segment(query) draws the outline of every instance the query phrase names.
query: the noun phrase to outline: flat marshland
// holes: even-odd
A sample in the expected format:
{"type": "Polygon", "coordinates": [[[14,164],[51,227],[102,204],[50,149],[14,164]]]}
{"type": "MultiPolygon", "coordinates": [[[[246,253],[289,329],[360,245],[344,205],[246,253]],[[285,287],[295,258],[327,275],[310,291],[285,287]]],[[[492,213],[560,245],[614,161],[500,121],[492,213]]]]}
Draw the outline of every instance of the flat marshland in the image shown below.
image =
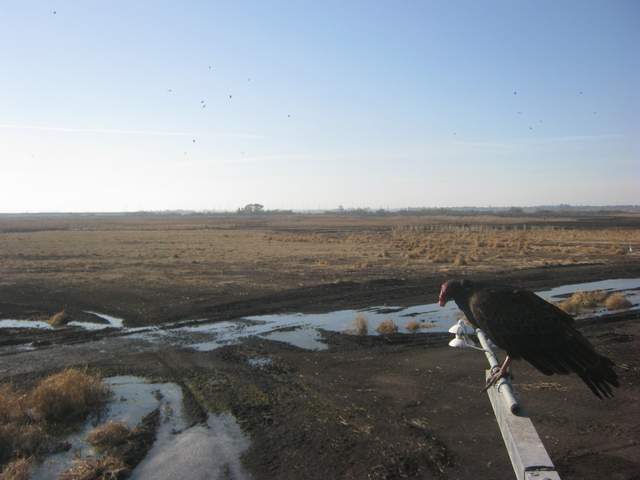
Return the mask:
{"type": "MultiPolygon", "coordinates": [[[[190,215],[0,215],[0,319],[51,321],[51,328],[0,328],[0,394],[15,404],[0,408],[4,428],[31,423],[20,416],[28,402],[35,402],[34,388],[71,366],[107,375],[135,375],[174,382],[184,390],[185,408],[201,419],[204,413],[231,415],[251,441],[240,460],[254,479],[514,478],[487,396],[481,393],[486,365],[482,355],[447,348],[448,335],[431,331],[424,317],[390,318],[381,329],[373,322],[369,307],[392,306],[417,306],[436,302],[441,280],[462,275],[541,290],[563,285],[619,278],[640,278],[640,214],[596,214],[573,215],[362,215],[342,214],[190,215]],[[362,310],[345,321],[344,332],[321,333],[326,350],[306,350],[267,336],[255,336],[213,349],[188,348],[184,342],[151,343],[132,331],[113,328],[83,330],[73,323],[105,321],[94,312],[122,318],[126,328],[204,319],[216,323],[265,314],[326,312],[345,309],[362,310]]],[[[562,296],[566,310],[583,317],[578,325],[599,351],[615,360],[621,385],[612,401],[598,401],[576,377],[545,377],[523,363],[515,363],[515,385],[564,480],[604,476],[631,480],[640,472],[637,405],[640,392],[640,327],[638,312],[624,294],[600,291],[562,296]],[[614,311],[603,321],[592,316],[593,311],[604,308],[614,311]]],[[[105,468],[127,475],[127,467],[112,458],[110,446],[98,456],[73,465],[67,475],[105,468]]],[[[37,452],[7,449],[0,466],[8,476],[38,462],[37,452]]],[[[97,446],[107,439],[115,445],[134,434],[115,422],[92,434],[97,446]]],[[[190,333],[200,340],[205,330],[198,324],[190,333]]],[[[280,339],[297,333],[282,328],[280,339]]]]}
{"type": "Polygon", "coordinates": [[[640,253],[640,216],[593,218],[557,218],[476,216],[442,217],[399,216],[363,217],[343,215],[183,216],[129,215],[123,216],[0,217],[0,286],[10,301],[31,293],[26,289],[38,289],[41,300],[60,312],[66,303],[86,302],[88,293],[101,305],[135,323],[156,322],[172,315],[183,315],[201,306],[266,296],[302,287],[393,279],[406,281],[466,274],[627,262],[640,253]]]}

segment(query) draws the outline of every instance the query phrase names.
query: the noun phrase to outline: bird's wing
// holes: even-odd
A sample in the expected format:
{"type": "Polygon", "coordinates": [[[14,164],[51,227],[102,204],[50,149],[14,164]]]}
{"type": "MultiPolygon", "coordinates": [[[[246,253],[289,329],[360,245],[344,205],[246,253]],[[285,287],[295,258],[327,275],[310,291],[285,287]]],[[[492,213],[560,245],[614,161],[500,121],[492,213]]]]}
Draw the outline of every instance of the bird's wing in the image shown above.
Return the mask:
{"type": "Polygon", "coordinates": [[[523,358],[544,374],[567,374],[571,372],[577,373],[597,396],[612,396],[611,385],[618,386],[617,376],[612,369],[613,363],[608,359],[598,354],[586,338],[575,328],[573,319],[568,314],[529,291],[523,290],[499,288],[486,288],[478,291],[471,296],[469,306],[478,324],[496,344],[514,358],[523,358]]]}
{"type": "Polygon", "coordinates": [[[476,320],[480,326],[495,343],[515,358],[521,357],[523,353],[530,351],[542,351],[550,349],[556,349],[564,344],[567,340],[566,336],[567,330],[574,330],[572,317],[553,305],[547,302],[532,292],[524,290],[501,288],[487,288],[474,293],[470,299],[469,306],[476,320]]]}

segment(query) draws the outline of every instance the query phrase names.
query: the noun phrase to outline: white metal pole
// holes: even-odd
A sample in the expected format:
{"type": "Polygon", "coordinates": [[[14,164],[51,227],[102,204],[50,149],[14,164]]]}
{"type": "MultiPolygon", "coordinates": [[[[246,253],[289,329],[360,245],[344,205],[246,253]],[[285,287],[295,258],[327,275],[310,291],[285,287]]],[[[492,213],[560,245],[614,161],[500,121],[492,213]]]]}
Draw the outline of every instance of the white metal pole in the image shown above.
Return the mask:
{"type": "MultiPolygon", "coordinates": [[[[520,406],[514,395],[510,381],[506,378],[502,377],[496,382],[495,387],[501,394],[503,399],[511,413],[515,414],[518,413],[520,406]]],[[[492,369],[495,367],[499,367],[500,365],[493,351],[487,338],[481,329],[477,329],[476,333],[482,347],[489,363],[492,369]]]]}

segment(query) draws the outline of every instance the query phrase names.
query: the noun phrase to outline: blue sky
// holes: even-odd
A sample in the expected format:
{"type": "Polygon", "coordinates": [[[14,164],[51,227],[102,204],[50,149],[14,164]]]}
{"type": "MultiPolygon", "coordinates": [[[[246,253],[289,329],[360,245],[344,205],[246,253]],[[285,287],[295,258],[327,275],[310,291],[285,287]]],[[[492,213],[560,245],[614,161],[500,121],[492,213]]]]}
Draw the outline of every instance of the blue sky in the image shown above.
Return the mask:
{"type": "Polygon", "coordinates": [[[269,2],[57,1],[4,1],[0,7],[0,165],[4,182],[0,192],[0,211],[104,211],[150,209],[233,209],[253,201],[271,208],[399,207],[424,206],[639,203],[640,167],[640,3],[633,1],[468,1],[269,2]]]}

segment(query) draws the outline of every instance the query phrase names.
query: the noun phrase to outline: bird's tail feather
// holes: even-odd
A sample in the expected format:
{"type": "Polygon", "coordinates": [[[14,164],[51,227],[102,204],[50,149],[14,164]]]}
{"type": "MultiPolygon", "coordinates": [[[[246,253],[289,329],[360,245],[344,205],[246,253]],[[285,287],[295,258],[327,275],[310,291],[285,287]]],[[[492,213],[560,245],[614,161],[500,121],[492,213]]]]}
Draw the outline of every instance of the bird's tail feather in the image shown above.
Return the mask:
{"type": "Polygon", "coordinates": [[[617,375],[613,369],[614,363],[608,358],[598,354],[590,345],[579,342],[573,344],[571,348],[563,351],[548,352],[545,356],[537,355],[533,358],[523,357],[545,375],[576,373],[596,396],[608,398],[614,397],[612,387],[619,387],[617,375]]]}

